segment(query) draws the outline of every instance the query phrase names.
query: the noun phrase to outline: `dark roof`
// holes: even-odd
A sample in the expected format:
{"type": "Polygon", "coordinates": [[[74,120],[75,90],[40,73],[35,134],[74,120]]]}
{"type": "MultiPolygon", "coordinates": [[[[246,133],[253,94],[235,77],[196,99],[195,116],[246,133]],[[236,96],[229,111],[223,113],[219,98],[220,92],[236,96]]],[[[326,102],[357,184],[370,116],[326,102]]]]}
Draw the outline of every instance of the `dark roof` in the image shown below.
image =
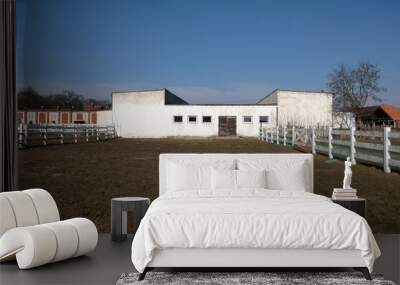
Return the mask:
{"type": "Polygon", "coordinates": [[[189,103],[171,92],[169,90],[165,89],[165,105],[185,105],[189,104],[189,103]]]}

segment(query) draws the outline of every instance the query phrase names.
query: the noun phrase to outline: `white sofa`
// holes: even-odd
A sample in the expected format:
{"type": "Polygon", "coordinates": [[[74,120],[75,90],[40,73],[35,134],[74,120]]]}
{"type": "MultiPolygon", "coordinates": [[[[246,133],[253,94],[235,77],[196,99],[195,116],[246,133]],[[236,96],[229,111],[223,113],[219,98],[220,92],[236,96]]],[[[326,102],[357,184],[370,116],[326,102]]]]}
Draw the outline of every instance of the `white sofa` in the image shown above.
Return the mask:
{"type": "Polygon", "coordinates": [[[57,206],[52,196],[46,191],[42,189],[31,189],[23,191],[4,192],[0,193],[0,262],[16,259],[20,269],[27,269],[62,260],[86,254],[94,250],[96,247],[98,239],[98,233],[94,223],[85,218],[77,218],[61,221],[57,206]]]}

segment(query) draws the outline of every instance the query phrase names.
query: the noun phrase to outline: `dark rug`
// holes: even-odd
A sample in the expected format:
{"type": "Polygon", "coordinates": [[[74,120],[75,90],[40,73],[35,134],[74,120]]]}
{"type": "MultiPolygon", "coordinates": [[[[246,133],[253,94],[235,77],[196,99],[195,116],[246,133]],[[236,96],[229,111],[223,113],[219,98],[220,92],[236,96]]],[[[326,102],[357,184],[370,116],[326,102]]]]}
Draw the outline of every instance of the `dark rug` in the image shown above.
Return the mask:
{"type": "Polygon", "coordinates": [[[342,285],[351,284],[396,285],[392,281],[384,280],[382,276],[378,275],[372,275],[373,281],[366,280],[361,273],[357,272],[278,272],[148,272],[144,280],[138,282],[138,273],[134,273],[122,274],[116,284],[118,285],[149,284],[155,284],[159,285],[168,284],[176,285],[191,284],[220,284],[224,285],[237,284],[256,284],[279,285],[315,284],[342,285]]]}

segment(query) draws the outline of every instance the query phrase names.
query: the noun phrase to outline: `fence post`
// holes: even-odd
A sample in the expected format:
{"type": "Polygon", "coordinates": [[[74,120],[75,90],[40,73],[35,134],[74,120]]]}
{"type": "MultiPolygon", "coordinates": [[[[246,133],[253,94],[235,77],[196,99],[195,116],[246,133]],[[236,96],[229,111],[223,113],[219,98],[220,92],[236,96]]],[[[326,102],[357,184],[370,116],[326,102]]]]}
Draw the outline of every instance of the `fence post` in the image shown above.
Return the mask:
{"type": "Polygon", "coordinates": [[[100,140],[99,135],[99,130],[97,126],[96,129],[96,140],[99,141],[100,140]]]}
{"type": "Polygon", "coordinates": [[[279,144],[279,133],[280,129],[279,131],[279,125],[276,129],[276,143],[279,144]]]}
{"type": "Polygon", "coordinates": [[[26,123],[24,126],[24,143],[26,147],[28,144],[28,126],[26,123]]]}
{"type": "Polygon", "coordinates": [[[355,136],[355,127],[351,127],[350,130],[350,155],[351,161],[353,165],[356,164],[355,153],[356,153],[355,144],[356,141],[355,136]]]}
{"type": "Polygon", "coordinates": [[[270,133],[270,138],[269,139],[271,143],[274,143],[274,131],[271,127],[269,130],[270,131],[269,135],[270,133]]]}
{"type": "Polygon", "coordinates": [[[309,128],[305,127],[304,128],[304,142],[306,146],[308,143],[308,136],[309,130],[308,132],[309,128]]]}
{"type": "Polygon", "coordinates": [[[296,127],[292,126],[292,145],[294,148],[296,139],[296,133],[295,128],[296,127]]]}
{"type": "Polygon", "coordinates": [[[312,149],[312,154],[316,154],[316,143],[315,138],[316,140],[315,135],[315,128],[313,125],[312,130],[312,139],[311,143],[312,149]]]}
{"type": "Polygon", "coordinates": [[[60,144],[63,144],[64,142],[64,125],[62,125],[61,129],[60,140],[60,144]]]}
{"type": "Polygon", "coordinates": [[[274,141],[273,142],[273,137],[274,133],[273,135],[273,130],[274,129],[270,128],[270,142],[273,143],[274,141]]]}
{"type": "Polygon", "coordinates": [[[47,144],[47,125],[46,123],[44,130],[43,141],[43,145],[46,146],[47,144]]]}
{"type": "Polygon", "coordinates": [[[285,126],[283,129],[283,143],[285,147],[286,145],[286,141],[287,129],[285,126]]]}
{"type": "Polygon", "coordinates": [[[88,128],[89,127],[85,126],[86,136],[86,142],[89,142],[89,137],[88,134],[89,136],[88,132],[88,128]]]}
{"type": "Polygon", "coordinates": [[[328,151],[329,159],[333,159],[332,148],[332,127],[329,127],[328,130],[328,151]]]}
{"type": "Polygon", "coordinates": [[[76,145],[78,139],[77,138],[77,127],[75,127],[74,130],[74,141],[76,145]]]}
{"type": "Polygon", "coordinates": [[[384,160],[383,161],[384,172],[389,173],[391,172],[390,165],[390,146],[391,144],[389,136],[391,131],[391,128],[389,127],[384,127],[384,132],[383,137],[384,141],[384,145],[383,152],[384,150],[383,156],[384,160]]]}

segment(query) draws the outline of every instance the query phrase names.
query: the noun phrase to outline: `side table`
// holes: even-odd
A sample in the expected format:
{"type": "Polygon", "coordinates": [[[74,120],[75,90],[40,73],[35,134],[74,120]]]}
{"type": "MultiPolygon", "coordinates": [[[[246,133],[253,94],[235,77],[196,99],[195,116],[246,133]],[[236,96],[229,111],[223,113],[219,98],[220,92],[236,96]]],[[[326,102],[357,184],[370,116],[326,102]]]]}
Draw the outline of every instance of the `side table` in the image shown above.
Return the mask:
{"type": "Polygon", "coordinates": [[[332,199],[333,202],[338,204],[347,209],[352,211],[365,218],[366,218],[367,211],[366,207],[367,207],[366,203],[366,199],[362,198],[356,198],[352,199],[332,199]]]}
{"type": "Polygon", "coordinates": [[[113,241],[122,241],[126,239],[127,235],[127,211],[134,211],[134,231],[136,232],[141,220],[144,216],[150,204],[150,199],[142,197],[120,197],[116,198],[112,198],[111,203],[111,235],[113,241]]]}

